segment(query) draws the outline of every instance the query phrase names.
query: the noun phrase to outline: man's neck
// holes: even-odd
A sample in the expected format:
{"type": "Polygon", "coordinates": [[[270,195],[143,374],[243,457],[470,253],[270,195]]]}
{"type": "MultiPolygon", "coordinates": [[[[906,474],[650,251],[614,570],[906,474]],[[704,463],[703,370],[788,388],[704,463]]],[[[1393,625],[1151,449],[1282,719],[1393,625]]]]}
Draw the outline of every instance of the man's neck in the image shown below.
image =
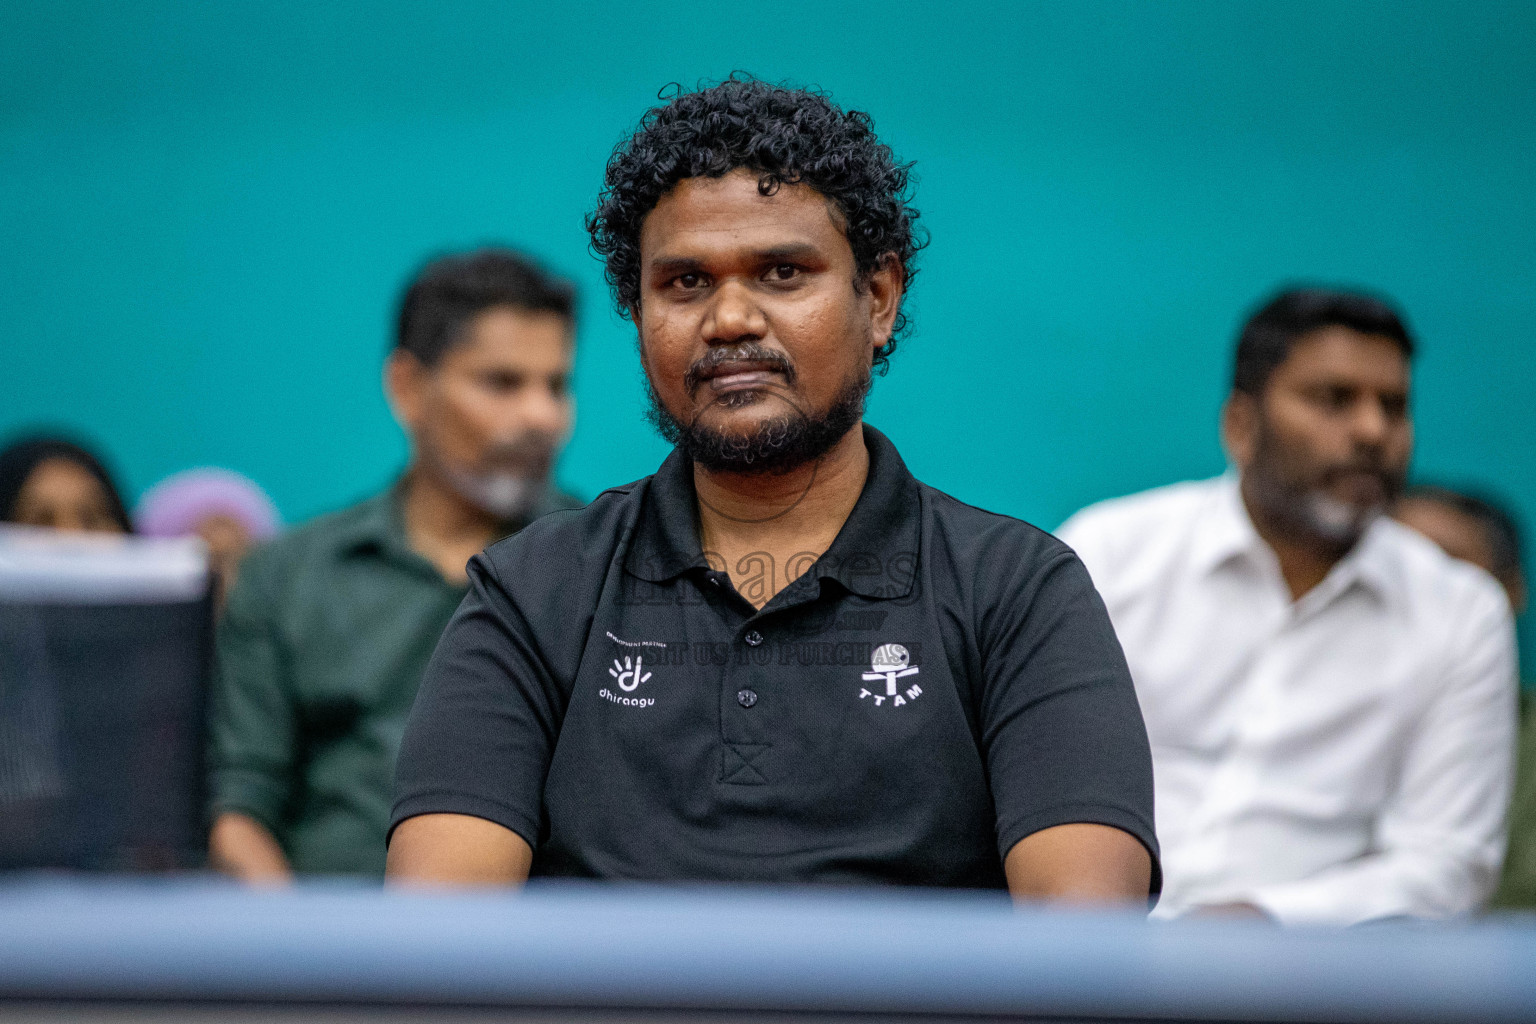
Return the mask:
{"type": "Polygon", "coordinates": [[[417,464],[409,470],[404,484],[402,506],[405,531],[410,548],[433,564],[447,581],[458,584],[466,582],[466,562],[499,537],[505,525],[494,516],[466,501],[417,464]]]}
{"type": "Polygon", "coordinates": [[[702,545],[712,564],[722,565],[743,597],[760,609],[830,547],[863,492],[870,464],[861,426],[857,424],[823,457],[783,474],[744,474],[711,472],[695,464],[693,468],[702,545]]]}
{"type": "Polygon", "coordinates": [[[1320,583],[1354,545],[1343,546],[1315,537],[1309,537],[1264,513],[1262,506],[1250,496],[1248,485],[1245,479],[1240,488],[1245,509],[1259,536],[1274,552],[1293,602],[1298,600],[1320,583]]]}

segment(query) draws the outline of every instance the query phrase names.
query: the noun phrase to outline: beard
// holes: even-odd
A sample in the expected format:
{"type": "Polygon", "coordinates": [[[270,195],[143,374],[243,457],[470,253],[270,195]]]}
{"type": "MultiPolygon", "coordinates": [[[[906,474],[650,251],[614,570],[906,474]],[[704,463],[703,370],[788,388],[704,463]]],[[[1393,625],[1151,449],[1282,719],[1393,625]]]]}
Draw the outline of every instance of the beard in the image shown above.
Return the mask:
{"type": "Polygon", "coordinates": [[[816,415],[808,414],[776,391],[741,393],[726,396],[722,404],[734,408],[777,399],[786,409],[783,414],[764,421],[747,434],[726,433],[700,424],[702,412],[686,424],[667,411],[653,385],[646,379],[649,406],[646,417],[661,437],[706,470],[751,475],[785,473],[822,457],[862,419],[865,400],[872,384],[872,374],[867,370],[847,381],[827,409],[816,415]]]}
{"type": "Polygon", "coordinates": [[[1272,524],[1286,534],[1340,553],[1351,549],[1373,522],[1386,513],[1403,489],[1405,470],[1387,466],[1377,454],[1361,453],[1355,460],[1318,469],[1300,467],[1294,453],[1288,452],[1267,424],[1260,424],[1253,462],[1245,475],[1251,493],[1272,524]],[[1380,499],[1367,503],[1350,502],[1333,495],[1327,486],[1342,476],[1363,473],[1375,478],[1380,486],[1380,499]]]}
{"type": "Polygon", "coordinates": [[[541,434],[528,434],[513,440],[494,444],[473,467],[454,466],[444,459],[428,456],[436,475],[456,494],[467,503],[500,520],[511,521],[525,518],[536,507],[547,491],[549,473],[553,462],[555,442],[541,434]]]}
{"type": "Polygon", "coordinates": [[[532,511],[546,490],[546,481],[502,471],[477,472],[454,470],[444,472],[444,478],[455,493],[469,503],[500,520],[513,520],[522,518],[532,511]]]}

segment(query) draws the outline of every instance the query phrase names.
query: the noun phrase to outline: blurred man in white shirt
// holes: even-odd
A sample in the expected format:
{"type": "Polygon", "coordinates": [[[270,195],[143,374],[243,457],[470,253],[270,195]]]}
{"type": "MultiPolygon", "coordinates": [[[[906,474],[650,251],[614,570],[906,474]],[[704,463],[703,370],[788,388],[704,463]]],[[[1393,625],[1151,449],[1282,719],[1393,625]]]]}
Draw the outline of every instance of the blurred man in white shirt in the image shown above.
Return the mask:
{"type": "Polygon", "coordinates": [[[1158,916],[1213,912],[1263,915],[1285,922],[1355,923],[1391,917],[1446,917],[1481,907],[1499,876],[1516,712],[1514,645],[1510,608],[1496,581],[1383,514],[1400,491],[1412,449],[1409,385],[1413,343],[1399,316],[1377,299],[1335,291],[1299,290],[1280,294],[1251,318],[1239,339],[1233,387],[1222,413],[1222,437],[1234,471],[1215,480],[1180,484],[1095,505],[1077,514],[1058,532],[1083,558],[1109,609],[1132,670],[1154,752],[1157,827],[1167,876],[1158,916]]]}

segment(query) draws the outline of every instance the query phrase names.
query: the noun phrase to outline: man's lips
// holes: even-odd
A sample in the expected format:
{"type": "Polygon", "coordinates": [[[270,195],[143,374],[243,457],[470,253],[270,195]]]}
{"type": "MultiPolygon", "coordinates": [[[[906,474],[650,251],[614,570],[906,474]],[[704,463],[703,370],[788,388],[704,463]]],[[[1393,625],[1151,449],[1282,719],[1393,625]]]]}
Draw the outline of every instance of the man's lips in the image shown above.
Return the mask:
{"type": "Polygon", "coordinates": [[[779,364],[769,361],[747,360],[736,360],[701,369],[697,372],[697,378],[701,384],[707,384],[713,393],[719,394],[760,387],[780,381],[785,375],[779,364]]]}
{"type": "Polygon", "coordinates": [[[1351,467],[1336,470],[1328,474],[1327,487],[1355,504],[1370,504],[1384,500],[1389,490],[1385,472],[1377,468],[1351,467]]]}

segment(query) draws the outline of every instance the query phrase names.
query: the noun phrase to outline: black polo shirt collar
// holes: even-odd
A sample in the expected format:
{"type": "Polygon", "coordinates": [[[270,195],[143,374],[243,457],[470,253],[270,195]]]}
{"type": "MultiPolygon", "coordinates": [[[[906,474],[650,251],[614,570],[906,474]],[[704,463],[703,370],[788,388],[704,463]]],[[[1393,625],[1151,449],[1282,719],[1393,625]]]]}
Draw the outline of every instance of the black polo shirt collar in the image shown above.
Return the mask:
{"type": "MultiPolygon", "coordinates": [[[[867,423],[861,427],[870,462],[864,489],[832,545],[805,574],[784,590],[787,597],[800,596],[821,580],[833,580],[850,592],[875,599],[906,597],[914,586],[919,545],[920,488],[889,439],[867,423]]],[[[625,564],[626,572],[652,583],[665,582],[691,570],[710,572],[700,541],[692,462],[680,450],[674,450],[652,478],[625,564]]]]}

